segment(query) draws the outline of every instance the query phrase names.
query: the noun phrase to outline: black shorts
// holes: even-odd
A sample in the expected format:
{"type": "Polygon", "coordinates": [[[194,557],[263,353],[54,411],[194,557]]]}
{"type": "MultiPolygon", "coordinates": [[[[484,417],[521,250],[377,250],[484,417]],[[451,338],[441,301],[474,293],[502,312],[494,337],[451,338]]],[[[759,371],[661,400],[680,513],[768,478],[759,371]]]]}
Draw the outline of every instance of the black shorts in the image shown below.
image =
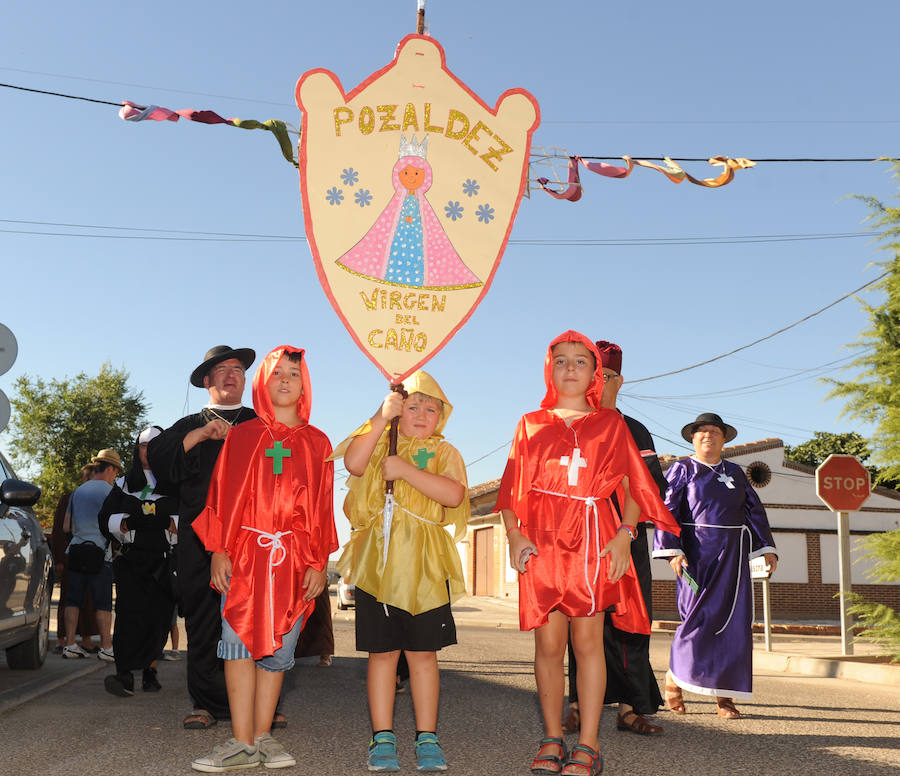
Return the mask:
{"type": "Polygon", "coordinates": [[[357,587],[355,620],[356,638],[356,649],[363,652],[380,653],[398,650],[421,651],[435,651],[457,643],[455,624],[449,602],[437,608],[415,615],[398,608],[378,602],[376,598],[357,587]]]}

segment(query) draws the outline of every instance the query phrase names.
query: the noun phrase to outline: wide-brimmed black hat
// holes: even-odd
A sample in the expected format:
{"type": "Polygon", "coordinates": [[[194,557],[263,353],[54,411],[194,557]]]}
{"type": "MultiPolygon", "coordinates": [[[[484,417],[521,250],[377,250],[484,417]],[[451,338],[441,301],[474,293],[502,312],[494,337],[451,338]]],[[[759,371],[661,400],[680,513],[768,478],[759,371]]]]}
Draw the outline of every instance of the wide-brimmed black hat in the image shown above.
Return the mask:
{"type": "Polygon", "coordinates": [[[694,431],[697,427],[705,425],[713,425],[718,427],[723,431],[725,442],[731,442],[737,435],[737,430],[732,426],[724,422],[718,414],[708,412],[699,414],[695,420],[685,425],[681,431],[681,435],[686,441],[691,442],[694,431]]]}
{"type": "Polygon", "coordinates": [[[203,387],[203,379],[215,365],[223,361],[234,358],[240,361],[245,370],[249,369],[256,357],[255,350],[248,348],[242,348],[234,349],[226,345],[212,347],[205,355],[203,362],[191,372],[190,380],[191,384],[197,387],[203,387]]]}

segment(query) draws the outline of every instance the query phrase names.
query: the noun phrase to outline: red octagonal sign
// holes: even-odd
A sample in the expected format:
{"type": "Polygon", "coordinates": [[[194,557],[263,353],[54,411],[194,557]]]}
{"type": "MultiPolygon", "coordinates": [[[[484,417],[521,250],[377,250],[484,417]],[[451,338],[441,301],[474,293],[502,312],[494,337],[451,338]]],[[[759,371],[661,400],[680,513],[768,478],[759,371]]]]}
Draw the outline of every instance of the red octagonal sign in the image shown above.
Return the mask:
{"type": "Polygon", "coordinates": [[[831,454],[816,470],[816,494],[833,512],[848,512],[857,511],[870,495],[871,485],[870,473],[854,455],[831,454]]]}

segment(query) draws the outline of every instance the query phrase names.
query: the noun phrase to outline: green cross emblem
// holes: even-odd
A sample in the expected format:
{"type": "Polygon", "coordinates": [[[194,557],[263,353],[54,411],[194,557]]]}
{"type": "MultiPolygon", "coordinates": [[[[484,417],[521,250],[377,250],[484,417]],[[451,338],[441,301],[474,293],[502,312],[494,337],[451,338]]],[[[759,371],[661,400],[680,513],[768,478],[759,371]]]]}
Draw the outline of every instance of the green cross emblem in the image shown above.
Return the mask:
{"type": "Polygon", "coordinates": [[[283,459],[291,456],[291,448],[284,448],[281,441],[274,441],[273,446],[265,450],[265,456],[273,459],[273,474],[277,475],[283,473],[283,459]]]}
{"type": "Polygon", "coordinates": [[[435,456],[435,453],[426,451],[428,450],[424,447],[419,449],[417,453],[411,458],[415,462],[419,470],[425,470],[427,466],[428,461],[435,456]]]}

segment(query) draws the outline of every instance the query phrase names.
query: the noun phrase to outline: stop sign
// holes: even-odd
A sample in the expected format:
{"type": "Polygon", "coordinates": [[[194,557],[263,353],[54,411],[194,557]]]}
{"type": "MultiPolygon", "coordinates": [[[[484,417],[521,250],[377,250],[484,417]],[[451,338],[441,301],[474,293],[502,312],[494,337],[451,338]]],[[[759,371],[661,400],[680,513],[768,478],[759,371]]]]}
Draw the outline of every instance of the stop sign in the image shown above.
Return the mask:
{"type": "Polygon", "coordinates": [[[848,512],[857,511],[871,494],[870,472],[853,455],[831,454],[816,470],[816,494],[833,512],[848,512]]]}

